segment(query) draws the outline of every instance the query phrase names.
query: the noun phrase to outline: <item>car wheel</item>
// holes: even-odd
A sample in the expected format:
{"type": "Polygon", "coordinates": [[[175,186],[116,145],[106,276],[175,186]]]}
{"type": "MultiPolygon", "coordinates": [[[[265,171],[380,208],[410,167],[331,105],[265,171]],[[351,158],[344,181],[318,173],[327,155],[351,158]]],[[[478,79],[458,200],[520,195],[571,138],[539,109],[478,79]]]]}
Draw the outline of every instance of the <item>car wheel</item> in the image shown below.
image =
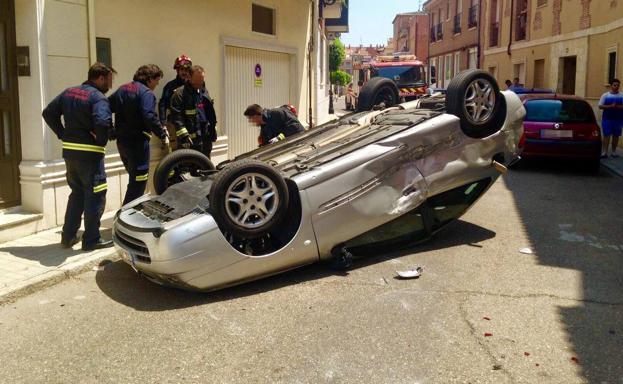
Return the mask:
{"type": "Polygon", "coordinates": [[[223,231],[244,238],[254,238],[262,236],[272,230],[281,223],[286,213],[289,202],[288,188],[284,179],[276,169],[264,162],[250,159],[246,159],[230,163],[215,176],[209,195],[210,208],[212,215],[223,231]]]}
{"type": "Polygon", "coordinates": [[[390,79],[380,77],[376,77],[369,80],[362,88],[359,95],[357,109],[359,111],[365,111],[373,109],[373,107],[383,104],[385,108],[388,108],[398,104],[399,98],[399,92],[395,83],[390,79]]]}
{"type": "Polygon", "coordinates": [[[446,112],[457,116],[460,120],[461,128],[465,135],[474,138],[484,138],[497,132],[502,126],[506,117],[506,102],[494,78],[489,74],[481,70],[465,70],[452,79],[448,87],[446,97],[446,112]]]}
{"type": "Polygon", "coordinates": [[[179,149],[167,155],[160,161],[155,170],[153,179],[154,189],[157,194],[161,194],[170,186],[190,179],[199,176],[198,171],[205,170],[214,170],[215,166],[206,155],[198,151],[191,149],[179,149]]]}

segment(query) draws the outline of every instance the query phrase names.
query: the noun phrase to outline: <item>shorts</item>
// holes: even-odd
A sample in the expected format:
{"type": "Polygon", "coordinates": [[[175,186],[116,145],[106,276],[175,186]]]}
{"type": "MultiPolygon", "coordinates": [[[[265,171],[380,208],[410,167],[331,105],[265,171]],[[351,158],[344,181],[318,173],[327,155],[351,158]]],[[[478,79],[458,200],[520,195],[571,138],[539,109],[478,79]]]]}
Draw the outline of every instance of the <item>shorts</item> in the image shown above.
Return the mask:
{"type": "Polygon", "coordinates": [[[622,133],[623,121],[619,120],[602,120],[602,126],[603,136],[611,136],[620,137],[622,133]]]}

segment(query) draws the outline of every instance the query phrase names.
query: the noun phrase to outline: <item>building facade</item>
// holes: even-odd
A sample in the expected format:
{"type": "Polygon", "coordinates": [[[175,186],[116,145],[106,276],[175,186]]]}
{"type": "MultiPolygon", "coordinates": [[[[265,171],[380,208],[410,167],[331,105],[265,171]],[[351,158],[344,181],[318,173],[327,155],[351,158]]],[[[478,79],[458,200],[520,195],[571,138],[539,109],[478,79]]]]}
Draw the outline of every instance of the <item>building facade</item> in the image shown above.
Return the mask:
{"type": "Polygon", "coordinates": [[[424,9],[429,15],[430,22],[429,31],[429,42],[430,40],[428,65],[429,80],[436,79],[436,87],[447,87],[451,79],[462,70],[479,67],[479,47],[480,37],[478,28],[480,17],[480,0],[428,0],[424,5],[424,9]]]}
{"type": "MultiPolygon", "coordinates": [[[[24,212],[17,221],[29,223],[22,231],[32,232],[62,224],[69,190],[64,177],[65,169],[61,154],[61,143],[41,119],[41,112],[50,100],[65,88],[85,81],[89,65],[98,60],[108,61],[117,71],[113,89],[131,80],[136,68],[145,63],[158,64],[166,74],[156,92],[159,97],[164,84],[175,76],[172,66],[175,57],[185,53],[206,69],[206,85],[215,102],[218,119],[219,138],[213,151],[215,163],[256,147],[258,130],[250,126],[242,114],[247,104],[256,103],[268,107],[291,103],[297,107],[300,120],[307,125],[317,125],[328,118],[328,91],[316,86],[328,68],[326,31],[321,16],[325,3],[320,1],[262,0],[212,1],[182,0],[176,2],[144,0],[0,0],[0,48],[0,99],[1,143],[0,170],[3,176],[0,189],[0,209],[14,207],[11,212],[24,212]]],[[[106,211],[118,210],[128,179],[113,141],[108,145],[105,159],[108,185],[106,211]]],[[[161,155],[157,139],[152,148],[152,163],[158,162],[161,155]]],[[[0,233],[6,234],[5,228],[0,210],[0,233]]]]}
{"type": "Polygon", "coordinates": [[[617,49],[623,45],[623,1],[619,0],[482,0],[483,14],[482,33],[484,54],[482,68],[493,74],[499,82],[516,77],[527,88],[549,88],[561,93],[578,95],[586,98],[595,106],[612,79],[621,75],[622,68],[617,49]]]}
{"type": "Polygon", "coordinates": [[[393,27],[392,47],[394,52],[408,53],[416,56],[419,61],[426,62],[428,55],[429,21],[429,15],[424,12],[411,12],[396,15],[392,23],[393,27]]]}

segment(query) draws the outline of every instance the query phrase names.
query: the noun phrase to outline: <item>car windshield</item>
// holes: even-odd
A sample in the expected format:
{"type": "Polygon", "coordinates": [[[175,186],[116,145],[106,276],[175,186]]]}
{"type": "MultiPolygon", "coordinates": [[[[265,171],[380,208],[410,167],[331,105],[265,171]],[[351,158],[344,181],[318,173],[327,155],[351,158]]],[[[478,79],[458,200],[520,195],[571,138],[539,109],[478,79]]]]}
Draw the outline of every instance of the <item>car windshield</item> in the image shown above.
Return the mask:
{"type": "Polygon", "coordinates": [[[423,67],[419,66],[394,66],[392,67],[372,67],[372,77],[383,77],[391,79],[398,83],[414,83],[423,80],[422,71],[423,67]]]}
{"type": "Polygon", "coordinates": [[[583,123],[590,123],[594,122],[593,114],[590,105],[584,101],[578,100],[535,99],[537,100],[530,100],[525,103],[526,115],[524,121],[541,122],[583,123]]]}

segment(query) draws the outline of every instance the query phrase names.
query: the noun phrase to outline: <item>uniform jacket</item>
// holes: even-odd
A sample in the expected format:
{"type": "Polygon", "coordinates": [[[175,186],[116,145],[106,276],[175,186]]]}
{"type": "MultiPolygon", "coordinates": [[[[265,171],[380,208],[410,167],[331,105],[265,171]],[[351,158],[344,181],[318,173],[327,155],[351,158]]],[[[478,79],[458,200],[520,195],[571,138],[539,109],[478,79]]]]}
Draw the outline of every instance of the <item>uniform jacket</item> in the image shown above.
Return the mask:
{"type": "Polygon", "coordinates": [[[103,93],[98,90],[93,83],[87,81],[79,86],[68,88],[50,102],[41,115],[63,144],[63,157],[70,159],[93,159],[98,160],[102,159],[105,153],[105,147],[108,140],[108,132],[112,123],[111,111],[108,100],[103,93]],[[65,126],[61,120],[61,116],[64,116],[65,126]]]}
{"type": "Polygon", "coordinates": [[[216,141],[217,137],[215,128],[217,123],[213,102],[205,88],[198,90],[194,89],[191,85],[187,84],[176,89],[171,99],[169,120],[175,126],[176,132],[176,136],[183,139],[189,135],[193,140],[198,136],[202,139],[216,141]]]}
{"type": "Polygon", "coordinates": [[[281,133],[285,138],[296,133],[304,131],[304,127],[289,109],[285,107],[278,107],[280,108],[268,109],[264,109],[262,112],[262,118],[265,123],[260,128],[261,145],[268,144],[271,139],[278,137],[281,133]]]}
{"type": "Polygon", "coordinates": [[[139,139],[149,140],[151,133],[162,139],[166,135],[156,114],[156,96],[147,86],[138,81],[134,81],[123,85],[109,97],[111,110],[115,115],[115,133],[118,140],[135,141],[139,139]]]}
{"type": "Polygon", "coordinates": [[[176,75],[176,78],[170,81],[164,86],[161,98],[158,105],[159,117],[162,125],[164,125],[167,119],[167,111],[170,106],[170,101],[173,94],[176,89],[185,84],[185,81],[180,77],[176,75]]]}

